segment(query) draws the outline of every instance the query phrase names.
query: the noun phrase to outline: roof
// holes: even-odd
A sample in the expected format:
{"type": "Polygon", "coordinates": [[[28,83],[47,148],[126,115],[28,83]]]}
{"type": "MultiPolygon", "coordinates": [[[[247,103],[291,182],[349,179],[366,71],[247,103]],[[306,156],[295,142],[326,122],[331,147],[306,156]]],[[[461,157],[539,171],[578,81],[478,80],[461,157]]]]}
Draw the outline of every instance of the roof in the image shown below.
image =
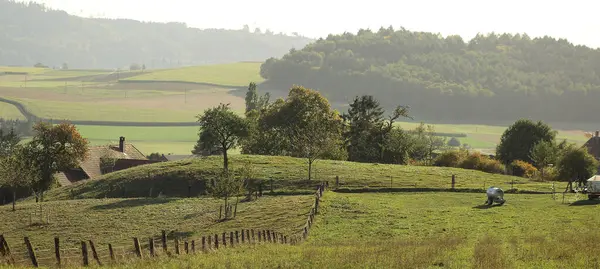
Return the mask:
{"type": "Polygon", "coordinates": [[[600,137],[598,136],[593,136],[595,137],[591,137],[584,145],[586,147],[587,147],[589,153],[595,157],[596,159],[600,159],[600,137]]]}
{"type": "Polygon", "coordinates": [[[586,181],[600,181],[600,175],[597,175],[593,176],[586,181]]]}
{"type": "MultiPolygon", "coordinates": [[[[96,146],[88,148],[88,153],[85,159],[79,163],[79,169],[72,169],[58,173],[55,175],[59,183],[63,186],[70,185],[70,183],[84,179],[96,179],[102,175],[100,164],[100,159],[104,157],[110,157],[119,160],[141,160],[146,163],[148,160],[144,154],[131,144],[125,144],[123,152],[120,151],[118,146],[110,145],[96,146]]],[[[121,163],[121,170],[127,168],[138,165],[140,164],[125,164],[121,163]]]]}
{"type": "Polygon", "coordinates": [[[113,171],[117,171],[122,170],[141,165],[150,164],[160,162],[160,161],[147,160],[135,159],[118,159],[115,163],[113,169],[113,171]]]}

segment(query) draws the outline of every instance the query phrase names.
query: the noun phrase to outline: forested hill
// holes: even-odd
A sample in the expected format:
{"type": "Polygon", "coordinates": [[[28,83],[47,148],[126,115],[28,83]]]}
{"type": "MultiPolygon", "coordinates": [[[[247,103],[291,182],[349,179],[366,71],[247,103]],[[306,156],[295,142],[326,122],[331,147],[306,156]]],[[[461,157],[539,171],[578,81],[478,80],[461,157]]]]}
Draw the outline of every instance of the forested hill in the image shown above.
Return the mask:
{"type": "Polygon", "coordinates": [[[437,34],[383,28],[376,32],[361,30],[356,34],[331,35],[306,46],[301,50],[292,51],[279,59],[269,59],[261,66],[261,75],[275,85],[288,87],[292,84],[299,84],[321,90],[327,97],[335,101],[351,100],[354,96],[368,93],[372,94],[386,106],[409,105],[417,120],[496,122],[503,121],[513,121],[517,118],[527,117],[555,122],[598,122],[597,108],[600,97],[600,50],[571,44],[567,40],[548,37],[540,38],[531,38],[526,35],[494,34],[479,35],[469,41],[465,41],[458,36],[443,37],[437,34]]]}
{"type": "Polygon", "coordinates": [[[27,65],[32,66],[38,62],[50,66],[60,66],[66,62],[70,68],[111,68],[129,65],[133,63],[144,64],[149,68],[173,67],[178,65],[246,61],[263,61],[270,57],[280,57],[289,51],[291,47],[301,48],[313,40],[307,38],[274,34],[270,32],[263,33],[248,29],[240,30],[222,30],[214,29],[202,30],[188,27],[181,23],[147,23],[130,20],[96,19],[73,16],[63,11],[49,10],[38,4],[25,4],[4,0],[0,0],[0,65],[27,65]]]}

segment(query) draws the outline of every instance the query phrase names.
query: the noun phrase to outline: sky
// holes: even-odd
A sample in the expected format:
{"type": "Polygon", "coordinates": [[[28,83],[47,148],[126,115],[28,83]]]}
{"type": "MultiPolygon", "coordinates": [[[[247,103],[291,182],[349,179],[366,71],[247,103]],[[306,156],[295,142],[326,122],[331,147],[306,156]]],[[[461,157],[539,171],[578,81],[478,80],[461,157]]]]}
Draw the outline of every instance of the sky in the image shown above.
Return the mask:
{"type": "Polygon", "coordinates": [[[376,0],[362,1],[316,0],[291,1],[275,0],[36,0],[49,7],[64,10],[73,15],[116,18],[126,18],[145,21],[166,22],[174,21],[187,23],[189,27],[239,29],[246,24],[252,28],[270,29],[275,32],[296,33],[312,38],[325,37],[331,33],[355,32],[362,27],[376,30],[383,26],[403,27],[409,30],[440,33],[444,35],[457,34],[468,40],[478,33],[526,33],[532,37],[548,35],[557,38],[566,38],[572,43],[590,46],[595,48],[600,47],[600,16],[593,17],[600,6],[600,1],[594,0],[545,1],[535,0],[416,0],[410,1],[400,0],[392,1],[376,0]]]}

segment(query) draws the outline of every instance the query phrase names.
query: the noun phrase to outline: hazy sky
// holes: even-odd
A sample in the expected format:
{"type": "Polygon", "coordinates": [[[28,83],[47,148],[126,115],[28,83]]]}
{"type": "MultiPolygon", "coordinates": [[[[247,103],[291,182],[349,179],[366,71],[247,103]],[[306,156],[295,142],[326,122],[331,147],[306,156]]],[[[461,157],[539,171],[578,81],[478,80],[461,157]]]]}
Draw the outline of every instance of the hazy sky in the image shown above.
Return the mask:
{"type": "Polygon", "coordinates": [[[360,1],[318,0],[289,1],[277,0],[104,0],[37,0],[50,7],[65,10],[71,14],[84,16],[129,18],[138,20],[163,22],[172,21],[186,22],[190,26],[200,28],[216,28],[239,29],[245,24],[263,29],[268,28],[276,32],[297,32],[308,37],[324,37],[330,33],[355,32],[360,28],[370,28],[375,30],[382,26],[404,27],[410,30],[438,32],[444,35],[457,34],[469,39],[479,32],[485,33],[493,32],[526,33],[533,37],[547,35],[566,38],[573,43],[596,47],[600,47],[600,16],[593,17],[600,6],[597,0],[542,1],[538,0],[420,0],[406,1],[402,0],[390,1],[378,0],[360,1]]]}

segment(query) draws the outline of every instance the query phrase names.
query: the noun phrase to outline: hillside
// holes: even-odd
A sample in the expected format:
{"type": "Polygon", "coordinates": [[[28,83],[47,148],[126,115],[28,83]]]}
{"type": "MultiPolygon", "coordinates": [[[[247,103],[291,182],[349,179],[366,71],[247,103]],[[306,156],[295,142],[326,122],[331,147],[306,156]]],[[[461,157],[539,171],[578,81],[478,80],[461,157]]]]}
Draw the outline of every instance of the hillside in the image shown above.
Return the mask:
{"type": "Polygon", "coordinates": [[[132,63],[145,64],[148,69],[178,67],[176,66],[245,61],[262,61],[267,58],[282,55],[294,47],[302,47],[311,41],[303,37],[295,37],[270,33],[256,33],[245,30],[199,29],[189,27],[182,23],[155,23],[121,19],[103,19],[83,18],[70,15],[63,11],[49,10],[41,5],[33,3],[29,4],[17,3],[7,0],[0,0],[0,52],[0,65],[15,65],[32,66],[38,62],[51,67],[61,67],[64,62],[71,68],[106,68],[129,67],[132,63]]]}
{"type": "MultiPolygon", "coordinates": [[[[390,165],[321,160],[313,165],[314,180],[306,181],[307,166],[306,159],[272,156],[232,155],[230,159],[230,167],[234,169],[240,168],[246,163],[250,163],[254,169],[255,178],[264,181],[264,192],[270,194],[310,194],[321,180],[329,182],[331,186],[335,186],[335,177],[339,176],[339,187],[341,191],[359,191],[372,190],[389,191],[389,189],[409,191],[429,191],[451,188],[451,176],[456,174],[456,188],[466,191],[483,190],[491,185],[502,187],[507,190],[513,187],[521,191],[540,191],[547,192],[551,190],[552,182],[536,182],[523,178],[485,173],[480,171],[441,167],[390,165]]],[[[160,194],[169,197],[184,197],[205,195],[207,181],[215,178],[222,168],[222,159],[219,155],[205,158],[201,158],[139,166],[129,169],[108,174],[99,179],[52,190],[45,195],[47,200],[79,199],[113,197],[154,197],[160,194]]]]}
{"type": "Polygon", "coordinates": [[[288,87],[294,83],[321,90],[333,102],[346,103],[355,96],[367,93],[372,94],[386,106],[409,105],[416,120],[458,123],[474,123],[511,122],[518,118],[526,117],[553,122],[597,122],[596,116],[588,111],[600,97],[600,50],[571,44],[567,40],[548,37],[532,39],[526,35],[495,34],[479,35],[468,42],[457,36],[442,37],[438,34],[381,28],[379,31],[361,30],[356,34],[331,35],[308,45],[300,50],[293,50],[281,58],[270,58],[261,67],[261,74],[272,87],[288,87]]]}

